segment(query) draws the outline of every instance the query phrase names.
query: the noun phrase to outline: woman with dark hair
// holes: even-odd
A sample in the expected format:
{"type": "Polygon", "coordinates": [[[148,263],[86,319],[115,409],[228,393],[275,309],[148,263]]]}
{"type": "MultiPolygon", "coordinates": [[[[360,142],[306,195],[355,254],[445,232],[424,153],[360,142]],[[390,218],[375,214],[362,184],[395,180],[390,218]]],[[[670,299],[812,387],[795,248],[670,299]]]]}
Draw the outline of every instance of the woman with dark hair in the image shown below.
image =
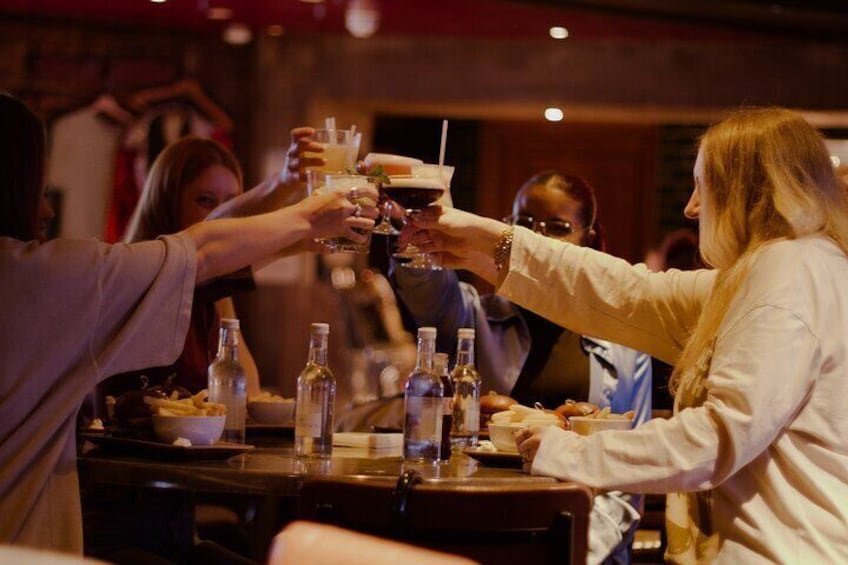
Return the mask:
{"type": "MultiPolygon", "coordinates": [[[[512,396],[521,403],[532,406],[536,401],[549,408],[556,408],[567,399],[588,400],[619,413],[635,410],[637,424],[651,417],[651,372],[649,358],[632,350],[572,333],[546,319],[494,295],[480,296],[473,286],[459,281],[454,271],[448,270],[434,272],[396,268],[393,277],[398,294],[419,326],[437,326],[440,351],[454,351],[457,330],[461,327],[474,327],[477,331],[477,357],[484,388],[512,396]]],[[[604,247],[594,190],[583,178],[554,171],[547,171],[535,175],[526,181],[515,196],[512,213],[505,222],[525,227],[550,238],[600,250],[604,247]]]]}
{"type": "Polygon", "coordinates": [[[550,170],[541,172],[533,176],[523,184],[513,202],[513,214],[503,220],[509,223],[522,226],[557,239],[569,240],[580,245],[605,252],[606,244],[598,215],[598,206],[593,187],[585,180],[578,176],[550,170]],[[534,217],[527,213],[535,209],[547,215],[548,221],[543,217],[534,217]],[[571,234],[577,234],[575,239],[571,234]]]}
{"type": "Polygon", "coordinates": [[[260,260],[299,249],[315,237],[345,237],[362,242],[365,238],[354,229],[371,229],[376,212],[377,191],[362,188],[359,195],[369,198],[355,205],[339,193],[309,197],[295,205],[250,217],[201,222],[175,234],[140,243],[108,245],[93,239],[37,241],[42,224],[49,216],[43,185],[45,135],[43,125],[31,110],[12,96],[0,94],[0,277],[6,320],[0,333],[0,475],[0,543],[12,543],[79,553],[82,549],[81,515],[76,465],[75,416],[83,400],[96,384],[112,374],[171,363],[181,353],[189,323],[194,287],[260,260]]]}
{"type": "Polygon", "coordinates": [[[17,103],[10,96],[0,93],[2,100],[0,107],[0,123],[7,134],[0,136],[0,173],[4,189],[0,193],[0,235],[22,240],[37,239],[44,242],[47,238],[47,227],[55,215],[47,199],[44,167],[46,146],[43,127],[37,116],[30,112],[21,112],[17,103]]]}

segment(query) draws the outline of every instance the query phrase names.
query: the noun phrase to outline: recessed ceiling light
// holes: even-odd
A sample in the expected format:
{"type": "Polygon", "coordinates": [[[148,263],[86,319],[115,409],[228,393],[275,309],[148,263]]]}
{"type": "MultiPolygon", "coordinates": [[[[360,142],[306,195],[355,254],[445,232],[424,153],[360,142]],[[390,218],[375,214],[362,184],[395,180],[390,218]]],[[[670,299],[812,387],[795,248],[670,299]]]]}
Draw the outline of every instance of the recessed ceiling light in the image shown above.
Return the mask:
{"type": "Polygon", "coordinates": [[[223,40],[227,43],[233,45],[243,45],[249,43],[252,39],[252,32],[249,26],[243,23],[231,23],[223,30],[223,40]]]}
{"type": "Polygon", "coordinates": [[[549,29],[549,34],[551,38],[556,39],[563,39],[568,38],[569,34],[568,30],[564,27],[558,26],[554,26],[549,29]]]}
{"type": "Polygon", "coordinates": [[[233,10],[230,8],[222,6],[215,7],[211,7],[208,9],[206,14],[208,19],[213,20],[222,21],[231,19],[233,16],[233,10]]]}
{"type": "Polygon", "coordinates": [[[378,7],[374,0],[350,0],[344,14],[345,22],[345,26],[352,36],[359,38],[367,38],[373,36],[379,28],[380,20],[380,12],[378,7]]]}
{"type": "Polygon", "coordinates": [[[545,109],[544,114],[545,119],[552,122],[558,122],[560,121],[565,117],[563,112],[560,108],[554,107],[550,107],[545,109]]]}
{"type": "Polygon", "coordinates": [[[168,0],[149,0],[153,3],[164,3],[168,0]]]}

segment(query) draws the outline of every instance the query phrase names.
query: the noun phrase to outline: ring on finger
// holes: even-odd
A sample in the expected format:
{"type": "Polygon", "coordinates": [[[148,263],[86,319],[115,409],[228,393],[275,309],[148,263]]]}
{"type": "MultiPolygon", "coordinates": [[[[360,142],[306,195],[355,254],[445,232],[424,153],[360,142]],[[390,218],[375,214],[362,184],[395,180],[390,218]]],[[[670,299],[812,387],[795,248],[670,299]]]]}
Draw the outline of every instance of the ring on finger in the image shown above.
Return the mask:
{"type": "Polygon", "coordinates": [[[353,211],[353,216],[358,218],[361,216],[362,208],[362,207],[359,203],[355,203],[354,212],[353,211]]]}
{"type": "Polygon", "coordinates": [[[356,187],[352,187],[350,190],[349,195],[349,199],[353,202],[355,202],[358,197],[358,192],[356,187]]]}

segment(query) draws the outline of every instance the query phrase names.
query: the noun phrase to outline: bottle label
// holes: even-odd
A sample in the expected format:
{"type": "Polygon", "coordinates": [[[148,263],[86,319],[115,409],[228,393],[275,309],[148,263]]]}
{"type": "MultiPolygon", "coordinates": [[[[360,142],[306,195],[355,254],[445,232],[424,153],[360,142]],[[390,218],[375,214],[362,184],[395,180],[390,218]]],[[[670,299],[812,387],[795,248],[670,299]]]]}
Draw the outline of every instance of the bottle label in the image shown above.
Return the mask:
{"type": "Polygon", "coordinates": [[[442,398],[434,397],[406,397],[406,425],[414,432],[410,434],[415,440],[441,443],[442,427],[442,398]]]}
{"type": "Polygon", "coordinates": [[[480,418],[479,411],[479,404],[474,402],[468,402],[466,405],[466,409],[464,413],[464,427],[465,431],[473,433],[479,432],[479,422],[480,418]]]}
{"type": "Polygon", "coordinates": [[[317,403],[305,403],[296,410],[295,435],[299,437],[307,437],[320,438],[322,427],[322,414],[321,405],[317,403]]]}

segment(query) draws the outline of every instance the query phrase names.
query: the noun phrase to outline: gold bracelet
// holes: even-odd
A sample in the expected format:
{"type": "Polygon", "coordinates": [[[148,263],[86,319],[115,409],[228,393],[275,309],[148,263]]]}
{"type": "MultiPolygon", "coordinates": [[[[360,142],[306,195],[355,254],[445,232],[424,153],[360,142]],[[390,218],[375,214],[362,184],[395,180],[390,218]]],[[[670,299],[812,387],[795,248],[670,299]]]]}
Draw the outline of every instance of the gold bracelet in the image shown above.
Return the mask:
{"type": "Polygon", "coordinates": [[[513,241],[514,231],[514,226],[508,226],[503,230],[495,247],[494,256],[494,260],[497,271],[501,271],[504,267],[510,254],[513,241]]]}

